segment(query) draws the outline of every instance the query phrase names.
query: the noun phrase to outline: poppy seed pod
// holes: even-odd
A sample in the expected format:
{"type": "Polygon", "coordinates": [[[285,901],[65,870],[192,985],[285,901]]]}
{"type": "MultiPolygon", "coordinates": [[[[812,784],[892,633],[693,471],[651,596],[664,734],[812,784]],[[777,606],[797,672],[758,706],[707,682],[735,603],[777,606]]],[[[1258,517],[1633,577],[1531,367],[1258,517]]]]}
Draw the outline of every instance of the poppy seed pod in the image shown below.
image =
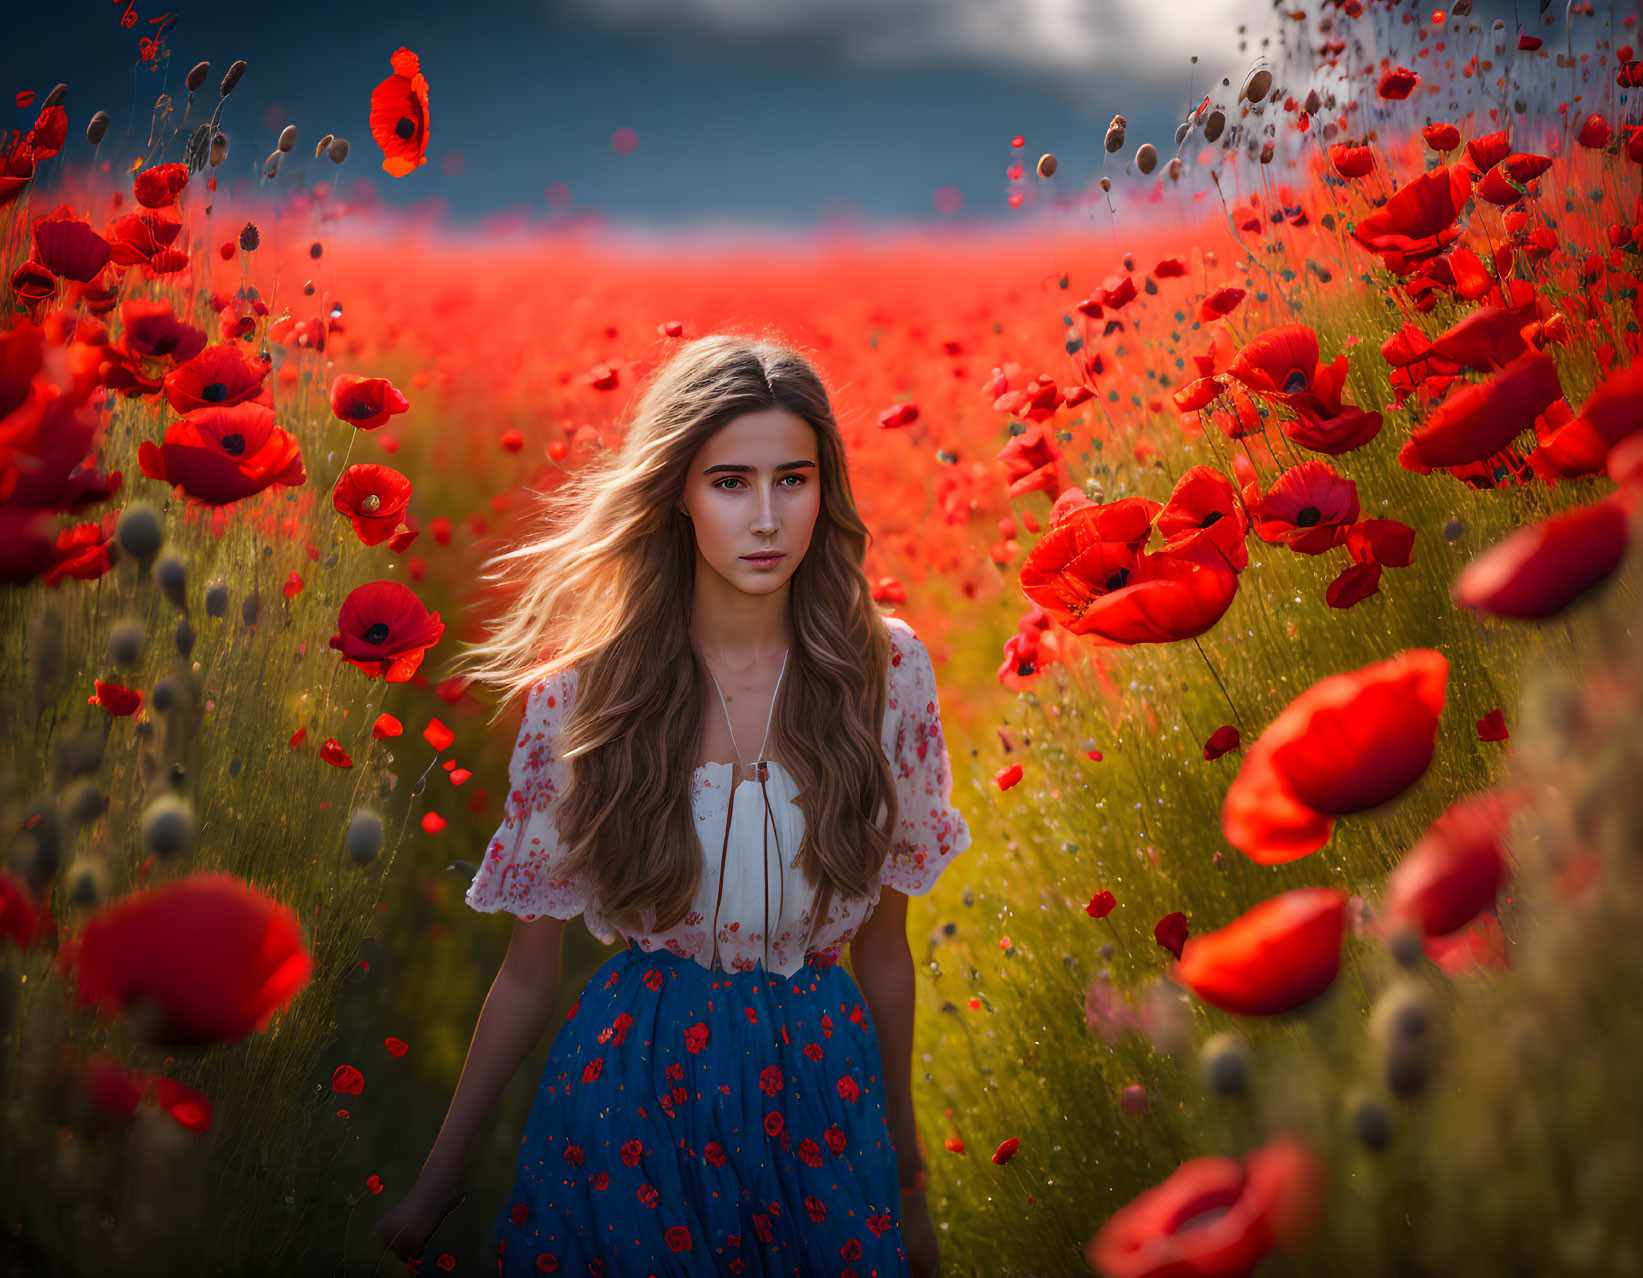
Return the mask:
{"type": "Polygon", "coordinates": [[[95,146],[101,142],[106,133],[111,121],[107,112],[101,110],[93,115],[87,126],[86,137],[88,144],[95,146]]]}
{"type": "Polygon", "coordinates": [[[1378,1152],[1390,1147],[1393,1135],[1392,1120],[1384,1105],[1373,1096],[1361,1096],[1353,1104],[1351,1114],[1354,1131],[1360,1143],[1367,1149],[1378,1152]]]}
{"type": "Polygon", "coordinates": [[[1206,1090],[1218,1096],[1229,1097],[1241,1095],[1247,1087],[1251,1054],[1246,1040],[1236,1033],[1223,1031],[1211,1036],[1200,1049],[1200,1063],[1202,1079],[1206,1090]]]}
{"type": "Polygon", "coordinates": [[[211,137],[209,156],[209,165],[214,168],[219,166],[226,157],[229,145],[229,136],[220,130],[216,130],[211,137]]]}
{"type": "Polygon", "coordinates": [[[226,97],[235,87],[246,70],[247,65],[244,60],[236,60],[225,74],[220,86],[220,96],[226,97]]]}
{"type": "Polygon", "coordinates": [[[185,564],[175,553],[168,553],[155,564],[155,579],[168,600],[178,607],[186,607],[185,593],[187,576],[185,564]]]}
{"type": "Polygon", "coordinates": [[[108,809],[108,796],[102,792],[93,781],[83,780],[78,782],[62,796],[61,805],[64,819],[73,826],[84,826],[98,819],[108,809]]]}
{"type": "Polygon", "coordinates": [[[263,166],[263,178],[269,180],[274,179],[277,175],[284,152],[276,149],[265,160],[263,166]]]}
{"type": "Polygon", "coordinates": [[[254,223],[248,221],[241,230],[239,237],[239,247],[244,251],[250,252],[256,250],[260,244],[260,234],[254,223]]]}
{"type": "Polygon", "coordinates": [[[325,134],[316,145],[314,156],[317,159],[326,152],[334,140],[334,135],[330,134],[325,134]]]}
{"type": "Polygon", "coordinates": [[[1272,74],[1269,70],[1261,69],[1252,73],[1241,90],[1240,97],[1246,99],[1253,104],[1262,103],[1272,89],[1272,74]]]}
{"type": "Polygon", "coordinates": [[[140,561],[147,561],[155,555],[161,547],[162,527],[158,512],[146,502],[134,502],[121,513],[116,528],[116,540],[121,548],[140,561]]]}
{"type": "Polygon", "coordinates": [[[1158,156],[1156,149],[1151,143],[1146,143],[1139,148],[1135,157],[1135,164],[1143,175],[1150,175],[1156,167],[1158,156]]]}
{"type": "Polygon", "coordinates": [[[47,95],[42,104],[42,110],[60,105],[66,95],[67,85],[59,82],[47,95]]]}
{"type": "Polygon", "coordinates": [[[247,628],[257,625],[260,613],[260,595],[254,591],[246,596],[242,603],[242,621],[247,628]]]}
{"type": "Polygon", "coordinates": [[[205,603],[208,617],[219,618],[225,616],[227,609],[229,596],[227,586],[221,583],[216,583],[208,589],[205,596],[205,603]]]}
{"type": "Polygon", "coordinates": [[[1175,142],[1178,147],[1183,143],[1190,129],[1190,123],[1183,121],[1177,128],[1175,135],[1175,142]]]}
{"type": "Polygon", "coordinates": [[[1212,143],[1220,139],[1225,127],[1225,114],[1218,109],[1211,112],[1205,121],[1204,134],[1206,141],[1212,143]]]}
{"type": "Polygon", "coordinates": [[[107,659],[111,664],[128,668],[134,666],[140,657],[145,639],[145,631],[142,621],[130,620],[118,623],[110,631],[106,652],[107,659]]]}
{"type": "Polygon", "coordinates": [[[1168,168],[1168,174],[1172,182],[1179,181],[1183,166],[1182,161],[1179,157],[1173,157],[1169,163],[1168,168]]]}
{"type": "Polygon", "coordinates": [[[1038,162],[1037,171],[1039,176],[1045,178],[1052,177],[1057,170],[1057,159],[1052,153],[1045,153],[1038,162]]]}
{"type": "Polygon", "coordinates": [[[105,875],[98,863],[87,861],[78,863],[70,868],[65,877],[69,904],[79,908],[92,908],[107,899],[107,887],[105,875]]]}
{"type": "Polygon", "coordinates": [[[327,156],[336,164],[341,164],[347,157],[349,150],[349,144],[345,138],[335,138],[327,148],[327,156]]]}
{"type": "Polygon", "coordinates": [[[1120,151],[1125,143],[1127,122],[1122,115],[1115,115],[1107,131],[1105,138],[1105,151],[1110,154],[1120,151]]]}
{"type": "Polygon", "coordinates": [[[381,817],[366,809],[358,809],[353,813],[346,833],[345,842],[346,851],[358,865],[365,866],[375,860],[383,846],[383,827],[381,817]]]}
{"type": "Polygon", "coordinates": [[[177,706],[180,702],[181,688],[176,680],[168,676],[157,681],[150,692],[149,703],[155,710],[165,713],[177,706]]]}
{"type": "Polygon", "coordinates": [[[186,660],[191,656],[195,640],[195,633],[188,617],[184,616],[178,624],[175,636],[175,644],[180,655],[186,660]]]}
{"type": "Polygon", "coordinates": [[[193,848],[196,834],[196,825],[191,803],[178,794],[165,794],[155,800],[144,810],[141,820],[141,829],[144,846],[156,856],[164,860],[193,848]]]}
{"type": "Polygon", "coordinates": [[[297,140],[297,130],[295,125],[287,125],[282,131],[278,140],[278,149],[282,152],[290,152],[294,147],[297,140]]]}
{"type": "Polygon", "coordinates": [[[198,90],[204,83],[210,72],[210,61],[201,61],[194,65],[190,70],[185,80],[186,87],[190,93],[198,90]]]}

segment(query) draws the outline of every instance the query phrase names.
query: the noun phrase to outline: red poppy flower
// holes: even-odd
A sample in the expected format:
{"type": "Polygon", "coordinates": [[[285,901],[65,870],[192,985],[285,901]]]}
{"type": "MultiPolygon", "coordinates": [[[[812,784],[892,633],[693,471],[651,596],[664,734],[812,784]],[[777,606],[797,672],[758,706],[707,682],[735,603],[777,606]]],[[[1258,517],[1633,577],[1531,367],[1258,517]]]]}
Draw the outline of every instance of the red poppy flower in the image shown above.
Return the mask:
{"type": "Polygon", "coordinates": [[[207,407],[224,408],[255,399],[262,393],[270,365],[247,358],[233,343],[219,343],[207,347],[169,373],[165,379],[165,390],[168,402],[175,411],[184,414],[207,407]]]}
{"type": "Polygon", "coordinates": [[[1228,370],[1252,391],[1291,406],[1306,405],[1316,416],[1331,417],[1341,412],[1341,396],[1349,364],[1344,353],[1328,366],[1320,364],[1317,334],[1305,324],[1288,324],[1264,331],[1243,345],[1228,370]]]}
{"type": "MultiPolygon", "coordinates": [[[[1094,635],[1113,643],[1125,644],[1174,642],[1197,636],[1212,628],[1226,611],[1237,591],[1237,573],[1171,554],[1144,554],[1116,542],[1097,542],[1052,575],[1030,554],[1022,572],[1023,588],[1030,598],[1074,634],[1094,635]]],[[[1057,530],[1039,542],[1043,546],[1057,530]]]]}
{"type": "Polygon", "coordinates": [[[1461,234],[1454,224],[1471,193],[1470,174],[1457,166],[1439,166],[1405,184],[1381,207],[1357,221],[1352,232],[1354,238],[1368,250],[1381,256],[1390,270],[1406,275],[1417,262],[1440,252],[1461,234]]]}
{"type": "Polygon", "coordinates": [[[1604,501],[1565,512],[1522,528],[1493,545],[1472,561],[1456,580],[1451,591],[1456,604],[1500,616],[1519,619],[1537,619],[1555,615],[1608,578],[1618,566],[1628,545],[1629,523],[1625,509],[1615,501],[1604,501]]]}
{"type": "Polygon", "coordinates": [[[1541,351],[1528,350],[1495,376],[1452,392],[1440,407],[1414,430],[1398,456],[1404,468],[1423,473],[1438,467],[1454,467],[1483,460],[1509,446],[1518,435],[1532,428],[1536,418],[1563,394],[1553,360],[1541,351]]]}
{"type": "Polygon", "coordinates": [[[1293,699],[1250,748],[1222,806],[1222,830],[1228,841],[1260,864],[1280,864],[1311,853],[1328,841],[1335,817],[1371,808],[1393,799],[1420,778],[1430,764],[1445,693],[1448,661],[1435,650],[1415,649],[1360,669],[1326,677],[1293,699]]]}
{"type": "Polygon", "coordinates": [[[212,1103],[204,1093],[165,1075],[156,1075],[154,1079],[156,1101],[165,1112],[183,1127],[202,1133],[210,1129],[213,1111],[212,1103]]]}
{"type": "Polygon", "coordinates": [[[919,419],[919,406],[914,402],[908,401],[893,406],[881,412],[878,417],[878,423],[881,428],[892,429],[904,427],[912,424],[919,419]]]}
{"type": "Polygon", "coordinates": [[[25,145],[17,144],[0,157],[0,208],[4,208],[18,197],[35,174],[36,163],[35,158],[25,145]]]}
{"type": "Polygon", "coordinates": [[[1050,437],[1037,423],[1031,423],[1023,433],[1013,436],[996,455],[996,459],[1004,468],[1009,479],[1008,497],[1014,499],[1033,491],[1058,492],[1061,488],[1058,465],[1061,454],[1050,437]]]}
{"type": "Polygon", "coordinates": [[[1287,545],[1299,554],[1321,554],[1344,540],[1349,526],[1358,519],[1359,507],[1355,482],[1341,478],[1328,463],[1314,460],[1303,462],[1286,470],[1263,496],[1249,487],[1244,495],[1257,535],[1269,543],[1287,545]]]}
{"type": "Polygon", "coordinates": [[[1223,286],[1213,291],[1201,301],[1198,310],[1198,317],[1201,322],[1208,323],[1228,315],[1240,305],[1245,295],[1245,289],[1229,286],[1223,286]]]}
{"type": "Polygon", "coordinates": [[[1212,1005],[1241,1015],[1274,1015],[1289,1011],[1327,991],[1338,973],[1346,921],[1346,897],[1332,888],[1312,887],[1287,891],[1262,902],[1224,927],[1189,940],[1172,974],[1175,980],[1212,1005]]]}
{"type": "Polygon", "coordinates": [[[223,506],[255,495],[274,485],[300,486],[306,479],[297,437],[276,426],[274,412],[260,403],[237,403],[231,407],[198,409],[170,425],[160,446],[144,440],[138,450],[139,465],[146,476],[174,485],[194,501],[209,506],[223,506]]]}
{"type": "Polygon", "coordinates": [[[1366,411],[1353,405],[1344,405],[1337,413],[1327,416],[1316,415],[1305,405],[1297,405],[1295,420],[1283,422],[1281,428],[1285,437],[1311,450],[1334,456],[1339,456],[1363,446],[1379,434],[1383,421],[1381,413],[1374,410],[1366,411]]]}
{"type": "Polygon", "coordinates": [[[1383,572],[1382,564],[1370,561],[1355,563],[1342,570],[1326,589],[1325,595],[1327,606],[1338,609],[1349,608],[1378,593],[1378,588],[1383,572]]]}
{"type": "Polygon", "coordinates": [[[1248,524],[1231,481],[1225,475],[1208,466],[1199,465],[1184,473],[1156,518],[1156,528],[1165,539],[1164,552],[1241,572],[1249,563],[1246,536],[1248,524]]]}
{"type": "Polygon", "coordinates": [[[1354,145],[1350,143],[1337,143],[1328,147],[1328,154],[1337,173],[1344,179],[1354,179],[1362,177],[1374,170],[1374,153],[1368,145],[1354,145]]]}
{"type": "Polygon", "coordinates": [[[1161,259],[1153,269],[1152,274],[1155,279],[1177,278],[1185,276],[1187,269],[1186,263],[1181,258],[1171,257],[1161,259]]]}
{"type": "Polygon", "coordinates": [[[61,278],[82,282],[95,279],[109,260],[111,245],[86,222],[75,215],[71,206],[63,204],[46,216],[35,218],[32,225],[33,243],[32,260],[61,278]]]}
{"type": "Polygon", "coordinates": [[[1231,725],[1223,725],[1212,733],[1204,745],[1204,759],[1211,760],[1218,758],[1239,746],[1240,742],[1240,734],[1237,728],[1231,725]]]}
{"type": "Polygon", "coordinates": [[[1420,78],[1417,74],[1405,67],[1400,66],[1386,72],[1382,77],[1378,86],[1378,94],[1381,98],[1389,100],[1406,100],[1420,82],[1420,78]]]}
{"type": "Polygon", "coordinates": [[[98,1053],[88,1057],[80,1064],[80,1085],[97,1112],[108,1120],[125,1123],[133,1118],[139,1105],[152,1087],[155,1076],[140,1070],[126,1071],[114,1057],[106,1053],[98,1053]]]}
{"type": "Polygon", "coordinates": [[[445,630],[437,612],[429,612],[414,592],[400,582],[381,580],[360,585],[351,591],[338,613],[339,633],[332,636],[328,645],[373,679],[380,673],[389,684],[407,682],[423,661],[425,649],[437,643],[445,630]]]}
{"type": "Polygon", "coordinates": [[[1389,924],[1409,920],[1426,936],[1447,936],[1467,926],[1478,914],[1493,907],[1499,890],[1510,875],[1502,838],[1508,810],[1497,795],[1487,794],[1457,801],[1433,823],[1387,877],[1384,911],[1389,924]]]}
{"type": "Polygon", "coordinates": [[[21,948],[28,949],[47,944],[56,934],[56,925],[49,912],[49,898],[37,897],[25,879],[8,871],[0,871],[0,936],[8,937],[21,948]]]}
{"type": "Polygon", "coordinates": [[[1098,920],[1107,917],[1116,906],[1116,898],[1112,892],[1104,890],[1094,894],[1086,907],[1086,913],[1091,917],[1098,920]]]}
{"type": "Polygon", "coordinates": [[[1349,528],[1345,542],[1354,561],[1361,564],[1373,563],[1393,567],[1406,567],[1411,565],[1415,535],[1415,530],[1399,521],[1387,519],[1360,520],[1349,528]]]}
{"type": "Polygon", "coordinates": [[[1154,927],[1155,942],[1179,959],[1189,936],[1188,926],[1184,912],[1173,912],[1161,918],[1154,927]]]}
{"type": "Polygon", "coordinates": [[[1244,1278],[1276,1245],[1290,1250],[1303,1244],[1321,1214],[1324,1172],[1310,1152],[1293,1138],[1281,1137],[1237,1160],[1217,1155],[1186,1160],[1160,1184],[1145,1191],[1112,1214],[1085,1247],[1085,1261],[1108,1278],[1244,1278]]]}
{"type": "Polygon", "coordinates": [[[203,350],[207,340],[206,331],[178,319],[169,301],[132,298],[121,303],[120,314],[123,329],[122,348],[131,355],[149,359],[166,359],[178,364],[185,363],[203,350]]]}
{"type": "Polygon", "coordinates": [[[403,518],[412,494],[412,485],[406,476],[388,466],[363,463],[350,465],[339,479],[333,493],[333,503],[336,510],[349,516],[360,541],[367,545],[377,545],[408,530],[403,518]]]}
{"type": "Polygon", "coordinates": [[[1480,372],[1496,372],[1506,367],[1530,349],[1522,331],[1534,321],[1537,307],[1532,300],[1527,306],[1510,309],[1492,306],[1480,307],[1450,327],[1427,347],[1425,355],[1480,372]]]}
{"type": "Polygon", "coordinates": [[[124,717],[136,714],[142,707],[144,696],[140,690],[130,689],[118,684],[95,680],[93,696],[87,698],[87,704],[100,705],[112,716],[124,717]]]}
{"type": "Polygon", "coordinates": [[[146,208],[154,209],[173,205],[189,179],[187,167],[181,163],[166,163],[145,170],[137,174],[133,180],[134,194],[139,204],[146,208]]]}
{"type": "Polygon", "coordinates": [[[330,397],[334,415],[359,429],[368,430],[375,429],[387,423],[392,416],[408,411],[410,401],[386,379],[340,374],[333,380],[330,397]]]}
{"type": "Polygon", "coordinates": [[[390,176],[403,177],[426,162],[428,139],[428,85],[420,70],[418,55],[403,47],[390,56],[394,73],[380,82],[372,92],[369,124],[373,138],[384,152],[382,167],[390,176]]]}
{"type": "Polygon", "coordinates": [[[59,283],[55,274],[41,264],[32,260],[23,262],[15,269],[10,278],[10,285],[17,300],[27,309],[31,322],[39,322],[45,306],[56,297],[59,283]]]}
{"type": "Polygon", "coordinates": [[[146,210],[119,218],[109,225],[110,261],[122,266],[147,266],[158,254],[168,251],[181,232],[182,222],[174,210],[146,210]]]}
{"type": "Polygon", "coordinates": [[[57,155],[66,141],[67,133],[67,112],[62,105],[55,104],[42,109],[24,143],[36,160],[44,160],[57,155]]]}
{"type": "Polygon", "coordinates": [[[1503,130],[1491,134],[1478,136],[1468,141],[1461,164],[1468,172],[1470,179],[1476,181],[1511,153],[1511,144],[1509,132],[1503,130]]]}
{"type": "Polygon", "coordinates": [[[1603,473],[1610,450],[1623,440],[1643,430],[1643,357],[1636,358],[1627,369],[1607,375],[1581,408],[1579,414],[1548,432],[1528,459],[1538,474],[1547,477],[1579,478],[1603,473]]]}
{"type": "Polygon", "coordinates": [[[1527,185],[1551,166],[1551,158],[1524,153],[1514,153],[1504,158],[1486,172],[1473,188],[1474,195],[1498,207],[1511,207],[1524,199],[1527,185]]]}
{"type": "Polygon", "coordinates": [[[100,1005],[106,1016],[139,1006],[153,1013],[151,1042],[171,1046],[205,1043],[233,1043],[265,1029],[274,1013],[283,1007],[307,984],[312,964],[303,944],[300,923],[292,910],[231,875],[195,874],[156,889],[129,896],[88,920],[78,941],[59,948],[58,969],[66,977],[73,972],[78,1006],[100,1005]]]}
{"type": "Polygon", "coordinates": [[[1613,135],[1612,129],[1600,114],[1593,113],[1588,115],[1582,124],[1577,136],[1580,146],[1589,149],[1601,149],[1608,145],[1613,135]]]}
{"type": "Polygon", "coordinates": [[[1452,151],[1459,146],[1460,139],[1459,130],[1453,124],[1443,123],[1431,123],[1422,128],[1421,133],[1426,145],[1435,152],[1446,153],[1452,151]]]}

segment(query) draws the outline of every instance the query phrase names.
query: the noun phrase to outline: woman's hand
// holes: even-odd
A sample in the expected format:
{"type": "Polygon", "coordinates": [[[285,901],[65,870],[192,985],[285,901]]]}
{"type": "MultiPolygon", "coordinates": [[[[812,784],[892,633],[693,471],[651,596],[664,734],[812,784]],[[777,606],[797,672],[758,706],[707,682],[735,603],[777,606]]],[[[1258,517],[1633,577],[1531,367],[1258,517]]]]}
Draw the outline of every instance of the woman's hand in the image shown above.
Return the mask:
{"type": "Polygon", "coordinates": [[[446,1186],[426,1184],[420,1180],[372,1227],[372,1235],[403,1262],[420,1255],[429,1239],[451,1210],[462,1202],[446,1186]]]}
{"type": "Polygon", "coordinates": [[[938,1255],[936,1234],[924,1191],[903,1193],[901,1200],[901,1217],[900,1226],[904,1252],[908,1261],[912,1278],[935,1278],[938,1255]]]}

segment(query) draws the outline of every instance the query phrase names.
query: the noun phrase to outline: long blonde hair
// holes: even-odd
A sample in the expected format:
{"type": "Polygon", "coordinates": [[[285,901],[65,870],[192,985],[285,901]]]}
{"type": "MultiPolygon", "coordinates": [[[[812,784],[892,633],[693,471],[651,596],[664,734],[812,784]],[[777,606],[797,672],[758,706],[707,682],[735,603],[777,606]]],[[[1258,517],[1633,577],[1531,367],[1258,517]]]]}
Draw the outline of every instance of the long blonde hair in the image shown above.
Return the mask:
{"type": "Polygon", "coordinates": [[[678,509],[691,459],[708,438],[738,415],[780,407],[808,422],[816,432],[821,505],[807,552],[792,576],[790,604],[794,640],[773,710],[772,749],[795,779],[806,825],[797,856],[816,893],[809,935],[823,923],[836,891],[853,898],[868,895],[884,861],[898,814],[893,774],[880,742],[891,641],[864,570],[870,535],[853,502],[840,433],[821,377],[805,354],[781,341],[720,333],[685,343],[653,373],[639,394],[620,446],[572,473],[530,516],[521,543],[484,564],[478,585],[510,602],[487,639],[458,654],[472,681],[504,693],[491,722],[540,681],[574,665],[576,689],[558,747],[572,774],[553,807],[566,857],[559,872],[578,879],[607,921],[629,933],[668,931],[690,912],[705,867],[689,798],[707,674],[692,646],[688,626],[696,560],[692,522],[678,509]]]}

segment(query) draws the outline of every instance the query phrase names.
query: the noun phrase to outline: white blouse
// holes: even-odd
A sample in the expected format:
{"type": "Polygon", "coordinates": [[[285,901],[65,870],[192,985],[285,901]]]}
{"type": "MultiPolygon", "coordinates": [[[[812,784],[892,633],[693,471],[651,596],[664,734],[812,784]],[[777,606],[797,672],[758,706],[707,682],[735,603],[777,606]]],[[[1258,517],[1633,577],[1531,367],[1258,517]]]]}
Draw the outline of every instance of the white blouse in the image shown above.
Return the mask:
{"type": "MultiPolygon", "coordinates": [[[[804,964],[803,942],[810,925],[812,882],[793,862],[805,827],[794,780],[778,762],[771,762],[765,784],[772,824],[758,780],[743,779],[730,806],[731,763],[709,763],[695,769],[691,783],[692,808],[705,865],[692,910],[669,931],[634,934],[632,940],[646,951],[662,948],[711,968],[713,951],[711,931],[717,902],[719,960],[727,968],[743,972],[759,964],[789,977],[804,964]],[[720,855],[725,845],[726,807],[731,807],[723,899],[719,899],[720,855]]],[[[929,652],[904,620],[886,618],[891,642],[887,705],[880,739],[897,785],[899,818],[879,882],[865,899],[835,895],[826,921],[817,927],[811,949],[836,955],[872,913],[885,885],[915,896],[928,893],[945,866],[971,844],[970,831],[961,813],[951,805],[951,770],[940,719],[935,677],[929,652]]],[[[561,854],[553,801],[570,779],[570,766],[558,759],[556,740],[575,690],[574,667],[538,683],[530,691],[510,768],[510,786],[503,819],[465,896],[466,904],[484,913],[505,910],[527,921],[544,914],[566,919],[581,914],[591,934],[609,945],[618,935],[576,881],[555,870],[561,854]]]]}

